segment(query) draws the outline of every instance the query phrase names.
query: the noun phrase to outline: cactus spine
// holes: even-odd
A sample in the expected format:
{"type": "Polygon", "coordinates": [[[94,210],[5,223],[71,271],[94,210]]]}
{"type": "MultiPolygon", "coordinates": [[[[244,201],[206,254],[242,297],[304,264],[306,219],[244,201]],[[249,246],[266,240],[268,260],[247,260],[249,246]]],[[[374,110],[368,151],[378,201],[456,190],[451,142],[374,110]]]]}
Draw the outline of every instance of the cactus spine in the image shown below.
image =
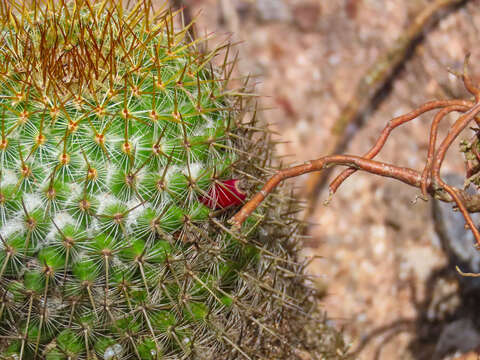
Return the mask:
{"type": "Polygon", "coordinates": [[[232,64],[226,55],[223,66],[213,67],[212,60],[225,46],[209,52],[198,51],[198,42],[187,39],[187,28],[175,28],[175,14],[168,10],[155,11],[150,1],[141,1],[128,9],[114,1],[1,2],[0,79],[1,130],[0,153],[0,359],[231,359],[290,358],[298,350],[313,346],[304,328],[311,320],[315,304],[304,282],[303,266],[296,262],[296,224],[289,199],[276,198],[235,234],[224,225],[231,195],[235,204],[244,193],[231,191],[236,178],[244,178],[254,188],[268,163],[270,144],[255,123],[255,116],[245,116],[250,109],[242,89],[230,91],[227,85],[232,64]]]}

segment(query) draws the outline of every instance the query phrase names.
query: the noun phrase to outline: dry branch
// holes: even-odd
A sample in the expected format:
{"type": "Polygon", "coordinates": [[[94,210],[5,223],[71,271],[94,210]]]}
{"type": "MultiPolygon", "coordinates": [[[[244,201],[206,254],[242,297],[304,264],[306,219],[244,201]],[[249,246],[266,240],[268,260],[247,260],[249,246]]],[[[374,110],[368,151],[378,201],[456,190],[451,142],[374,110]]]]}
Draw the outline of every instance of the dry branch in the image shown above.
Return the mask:
{"type": "MultiPolygon", "coordinates": [[[[312,172],[324,170],[325,168],[336,165],[342,165],[351,167],[384,177],[389,177],[403,182],[414,187],[421,188],[422,182],[422,174],[412,169],[393,165],[352,155],[333,155],[310,161],[305,164],[285,169],[279,171],[267,181],[260,191],[255,194],[229,221],[233,225],[237,227],[241,225],[246,219],[280,183],[284,180],[312,172]]],[[[462,196],[464,205],[469,212],[480,212],[480,195],[470,195],[461,189],[456,189],[456,192],[462,196]]],[[[439,200],[452,203],[453,199],[444,190],[434,186],[428,181],[428,193],[433,197],[439,200]]]]}
{"type": "MultiPolygon", "coordinates": [[[[460,134],[473,121],[480,122],[477,117],[480,113],[480,90],[473,85],[466,72],[467,56],[463,74],[460,75],[466,88],[474,97],[476,101],[456,100],[444,100],[428,102],[409,113],[390,120],[380,135],[375,144],[364,156],[342,155],[333,155],[310,161],[302,165],[280,170],[266,182],[262,189],[249,200],[230,220],[234,227],[239,227],[246,219],[276,187],[283,180],[308,173],[319,172],[334,165],[341,165],[350,167],[335,178],[330,187],[330,194],[334,194],[345,179],[358,169],[381,176],[388,177],[401,181],[411,186],[421,189],[423,196],[429,195],[442,201],[453,202],[465,218],[466,223],[475,237],[476,244],[480,249],[480,232],[476,227],[469,214],[480,211],[480,194],[470,195],[464,190],[453,187],[444,182],[439,174],[446,154],[460,134]],[[406,167],[401,167],[386,163],[372,160],[381,151],[392,131],[397,127],[408,122],[425,113],[435,109],[439,109],[431,125],[429,137],[429,146],[424,168],[422,172],[406,167]],[[450,112],[460,112],[461,114],[450,128],[448,133],[437,148],[437,132],[440,121],[450,112]]],[[[466,172],[468,178],[480,174],[480,166],[472,166],[467,162],[466,172]]],[[[480,158],[477,154],[478,136],[480,130],[475,129],[477,135],[471,142],[470,149],[477,157],[477,161],[480,165],[480,158]]]]}
{"type": "MultiPolygon", "coordinates": [[[[358,121],[370,108],[381,90],[390,82],[393,75],[408,57],[412,49],[423,35],[426,27],[430,25],[444,11],[466,3],[469,0],[437,0],[427,5],[414,19],[410,25],[394,43],[368,70],[359,82],[352,97],[335,122],[332,128],[333,141],[327,150],[328,154],[343,152],[347,139],[346,130],[348,126],[358,121]]],[[[309,200],[303,219],[308,220],[315,210],[318,200],[318,196],[328,177],[329,171],[314,173],[308,179],[305,192],[305,198],[309,200]]],[[[347,177],[353,172],[347,169],[342,176],[347,177]]]]}

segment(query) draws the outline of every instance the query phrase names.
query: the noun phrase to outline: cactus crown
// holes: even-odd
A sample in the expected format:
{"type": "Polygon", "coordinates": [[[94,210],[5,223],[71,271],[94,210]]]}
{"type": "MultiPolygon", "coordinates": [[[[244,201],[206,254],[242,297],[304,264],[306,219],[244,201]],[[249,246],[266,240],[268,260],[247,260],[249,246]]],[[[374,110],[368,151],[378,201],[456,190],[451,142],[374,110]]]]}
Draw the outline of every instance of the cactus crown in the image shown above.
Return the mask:
{"type": "Polygon", "coordinates": [[[222,67],[212,66],[212,60],[223,47],[204,53],[187,36],[188,27],[175,28],[175,14],[168,10],[154,10],[150,1],[141,1],[127,10],[112,0],[91,3],[81,0],[37,3],[1,1],[0,80],[1,130],[0,153],[0,359],[166,359],[259,358],[292,353],[297,345],[290,345],[284,336],[297,326],[292,319],[306,318],[298,297],[310,294],[303,284],[302,267],[295,262],[296,222],[290,217],[288,200],[274,200],[274,209],[265,209],[236,235],[223,226],[222,211],[213,213],[219,192],[241,196],[222,180],[248,176],[253,187],[267,163],[269,144],[265,137],[255,137],[255,115],[245,122],[246,98],[241,91],[226,90],[232,66],[226,55],[222,67]],[[282,224],[268,218],[267,213],[283,213],[282,224]]]}

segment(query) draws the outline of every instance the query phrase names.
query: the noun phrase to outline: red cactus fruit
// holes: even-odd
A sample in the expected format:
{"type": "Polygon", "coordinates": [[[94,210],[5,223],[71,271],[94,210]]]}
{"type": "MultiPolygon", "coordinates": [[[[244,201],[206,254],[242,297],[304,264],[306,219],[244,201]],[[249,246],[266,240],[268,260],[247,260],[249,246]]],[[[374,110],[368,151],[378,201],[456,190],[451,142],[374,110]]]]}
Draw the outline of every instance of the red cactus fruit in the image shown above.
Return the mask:
{"type": "Polygon", "coordinates": [[[224,180],[226,181],[215,182],[209,191],[207,196],[202,197],[200,200],[203,204],[213,209],[222,209],[228,207],[242,204],[246,197],[246,193],[241,189],[241,181],[237,179],[224,180]]]}

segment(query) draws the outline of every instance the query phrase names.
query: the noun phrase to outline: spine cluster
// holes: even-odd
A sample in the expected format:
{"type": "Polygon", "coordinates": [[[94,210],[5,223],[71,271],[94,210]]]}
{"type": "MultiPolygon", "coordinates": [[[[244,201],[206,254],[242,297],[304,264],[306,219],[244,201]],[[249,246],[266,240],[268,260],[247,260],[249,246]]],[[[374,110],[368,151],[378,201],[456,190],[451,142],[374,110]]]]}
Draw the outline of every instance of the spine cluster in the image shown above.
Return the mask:
{"type": "Polygon", "coordinates": [[[255,115],[245,120],[248,107],[242,90],[227,90],[231,69],[227,45],[206,53],[198,50],[197,42],[187,39],[188,27],[175,27],[175,14],[168,10],[155,10],[149,1],[142,1],[126,10],[117,1],[17,2],[3,0],[1,4],[0,63],[0,359],[186,359],[271,358],[277,354],[294,354],[295,348],[286,337],[298,317],[308,318],[300,304],[310,292],[304,286],[303,267],[297,264],[295,254],[295,223],[284,200],[277,200],[270,211],[268,205],[234,234],[224,225],[229,203],[240,203],[243,193],[232,191],[237,177],[246,178],[253,187],[267,164],[269,142],[258,136],[255,115]],[[223,65],[213,66],[213,60],[222,49],[227,51],[223,65]]]}

